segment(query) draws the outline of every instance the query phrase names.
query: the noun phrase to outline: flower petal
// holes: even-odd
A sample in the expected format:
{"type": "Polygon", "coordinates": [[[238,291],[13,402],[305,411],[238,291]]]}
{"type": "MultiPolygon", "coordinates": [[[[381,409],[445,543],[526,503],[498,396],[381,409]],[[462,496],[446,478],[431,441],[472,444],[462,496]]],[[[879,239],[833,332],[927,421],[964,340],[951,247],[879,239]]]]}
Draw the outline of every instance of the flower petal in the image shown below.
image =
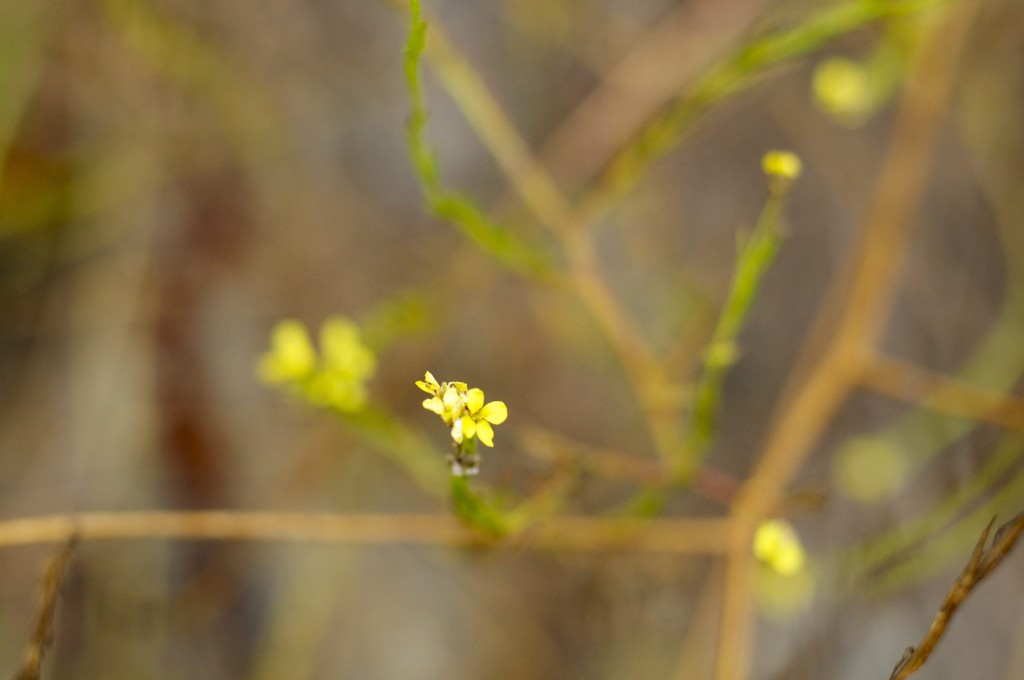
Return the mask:
{"type": "Polygon", "coordinates": [[[425,375],[425,380],[421,381],[416,381],[416,386],[423,391],[436,396],[440,396],[440,385],[429,371],[425,375]]]}
{"type": "Polygon", "coordinates": [[[316,368],[317,356],[305,327],[297,320],[287,319],[278,323],[271,332],[271,350],[261,358],[259,371],[264,380],[271,383],[283,383],[308,377],[316,368]]]}
{"type": "Polygon", "coordinates": [[[452,427],[451,432],[452,439],[456,442],[460,444],[462,443],[464,438],[463,427],[463,420],[459,419],[453,423],[452,427]]]}
{"type": "Polygon", "coordinates": [[[463,403],[458,391],[453,387],[449,385],[442,397],[445,408],[452,411],[457,411],[461,410],[463,403]]]}
{"type": "Polygon", "coordinates": [[[476,414],[484,404],[484,394],[482,390],[478,388],[471,388],[466,393],[466,404],[468,409],[471,414],[476,414]]]}
{"type": "Polygon", "coordinates": [[[459,419],[464,438],[469,439],[473,438],[477,434],[478,428],[478,424],[469,416],[464,416],[459,419]]]}
{"type": "Polygon", "coordinates": [[[506,419],[508,414],[506,404],[502,401],[493,401],[483,406],[477,417],[495,425],[503,423],[506,419]]]}
{"type": "Polygon", "coordinates": [[[791,576],[796,574],[803,570],[806,563],[806,555],[802,546],[799,542],[795,542],[781,546],[769,564],[779,573],[784,576],[791,576]]]}
{"type": "Polygon", "coordinates": [[[493,447],[493,429],[489,423],[485,421],[476,422],[476,431],[475,433],[480,442],[489,447],[493,447]]]}
{"type": "Polygon", "coordinates": [[[433,397],[423,401],[422,406],[427,410],[435,413],[439,415],[443,414],[445,408],[443,402],[437,397],[433,397]]]}
{"type": "Polygon", "coordinates": [[[339,367],[345,364],[354,347],[360,345],[357,328],[349,320],[342,317],[329,317],[322,325],[320,329],[320,345],[322,354],[326,363],[333,367],[339,367]]]}

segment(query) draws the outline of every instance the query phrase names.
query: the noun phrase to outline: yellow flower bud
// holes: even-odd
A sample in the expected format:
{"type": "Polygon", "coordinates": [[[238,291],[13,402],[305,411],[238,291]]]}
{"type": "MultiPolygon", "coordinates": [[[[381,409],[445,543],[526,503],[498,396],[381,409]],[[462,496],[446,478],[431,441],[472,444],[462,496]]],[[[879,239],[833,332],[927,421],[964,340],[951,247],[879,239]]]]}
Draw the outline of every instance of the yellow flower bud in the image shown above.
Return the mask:
{"type": "Polygon", "coordinates": [[[795,153],[784,151],[775,150],[765,153],[762,159],[762,168],[766,175],[770,177],[776,177],[788,180],[794,180],[802,173],[802,161],[795,153]]]}

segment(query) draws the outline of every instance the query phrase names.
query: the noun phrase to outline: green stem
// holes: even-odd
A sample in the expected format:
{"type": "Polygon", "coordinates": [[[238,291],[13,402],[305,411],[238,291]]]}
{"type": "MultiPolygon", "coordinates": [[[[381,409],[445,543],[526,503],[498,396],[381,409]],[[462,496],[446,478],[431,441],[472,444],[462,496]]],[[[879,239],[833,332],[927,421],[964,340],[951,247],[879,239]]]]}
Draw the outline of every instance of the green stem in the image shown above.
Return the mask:
{"type": "Polygon", "coordinates": [[[704,459],[716,433],[724,377],[736,358],[736,340],[763,280],[764,275],[776,256],[781,238],[780,227],[782,212],[790,186],[789,182],[773,181],[770,194],[753,232],[739,243],[736,268],[730,291],[703,358],[701,375],[695,389],[693,406],[685,445],[681,451],[673,477],[681,483],[689,483],[704,459]]]}
{"type": "Polygon", "coordinates": [[[407,90],[412,105],[408,122],[407,143],[413,166],[420,183],[424,197],[434,214],[454,224],[466,237],[509,269],[529,277],[544,279],[553,274],[551,259],[547,253],[523,241],[507,228],[496,224],[467,196],[444,186],[435,150],[431,146],[426,135],[428,118],[420,71],[421,60],[426,44],[427,23],[422,19],[420,0],[409,0],[411,27],[405,47],[404,70],[407,90]]]}
{"type": "Polygon", "coordinates": [[[467,525],[482,532],[492,538],[497,538],[507,535],[510,530],[509,523],[499,509],[488,503],[480,496],[471,490],[467,476],[462,475],[450,475],[450,485],[453,509],[457,517],[467,525]]]}

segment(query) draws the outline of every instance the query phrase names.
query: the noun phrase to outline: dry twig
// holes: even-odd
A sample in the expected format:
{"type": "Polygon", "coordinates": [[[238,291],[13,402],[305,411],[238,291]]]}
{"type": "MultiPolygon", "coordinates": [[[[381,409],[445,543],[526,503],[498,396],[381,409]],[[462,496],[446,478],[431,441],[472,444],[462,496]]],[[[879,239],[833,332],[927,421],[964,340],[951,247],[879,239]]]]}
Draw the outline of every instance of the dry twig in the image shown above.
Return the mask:
{"type": "Polygon", "coordinates": [[[42,595],[34,629],[24,653],[24,662],[22,667],[12,680],[40,680],[40,670],[44,655],[53,640],[53,625],[57,601],[60,593],[60,588],[77,544],[77,536],[73,533],[49,562],[45,570],[42,581],[42,595]]]}
{"type": "Polygon", "coordinates": [[[1024,529],[1024,511],[1013,519],[1000,527],[996,532],[991,546],[986,548],[989,534],[995,519],[991,520],[982,533],[964,570],[948,592],[927,633],[917,647],[908,647],[902,658],[896,665],[889,680],[903,680],[915,672],[926,662],[934,648],[944,634],[953,615],[978,584],[998,566],[1014,546],[1024,529]]]}
{"type": "MultiPolygon", "coordinates": [[[[81,541],[162,539],[169,540],[281,541],[373,545],[411,544],[449,546],[477,545],[482,538],[449,515],[374,515],[211,510],[201,511],[103,512],[33,517],[0,521],[0,547],[61,542],[74,532],[81,541]]],[[[542,519],[530,525],[523,535],[487,544],[497,549],[525,549],[567,551],[630,551],[671,554],[720,554],[728,548],[729,520],[688,518],[650,520],[563,516],[542,519]]]]}
{"type": "Polygon", "coordinates": [[[996,425],[1013,430],[1024,430],[1024,399],[976,387],[954,377],[950,377],[921,368],[898,358],[876,355],[866,363],[861,379],[863,385],[877,392],[929,408],[938,412],[996,425]]]}

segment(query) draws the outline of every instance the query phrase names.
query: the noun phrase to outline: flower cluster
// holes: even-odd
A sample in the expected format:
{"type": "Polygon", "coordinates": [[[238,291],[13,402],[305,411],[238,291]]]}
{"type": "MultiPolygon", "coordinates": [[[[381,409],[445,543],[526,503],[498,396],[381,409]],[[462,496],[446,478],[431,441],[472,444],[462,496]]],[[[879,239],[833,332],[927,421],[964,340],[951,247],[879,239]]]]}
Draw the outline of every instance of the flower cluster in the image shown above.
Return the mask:
{"type": "Polygon", "coordinates": [[[475,452],[475,441],[479,439],[485,446],[493,447],[493,425],[501,424],[507,417],[507,407],[501,400],[485,403],[484,392],[478,388],[468,388],[467,383],[456,381],[439,383],[431,373],[427,372],[423,381],[416,381],[416,386],[432,396],[422,402],[424,408],[438,415],[449,428],[454,442],[453,453],[450,459],[453,474],[458,476],[477,473],[479,459],[475,452]]]}
{"type": "Polygon", "coordinates": [[[276,325],[271,334],[271,349],[259,360],[258,371],[261,378],[268,383],[288,386],[314,404],[335,409],[342,412],[354,412],[363,408],[367,399],[365,383],[375,373],[376,357],[360,340],[358,328],[349,320],[340,316],[327,319],[320,328],[320,355],[316,350],[305,327],[296,320],[283,320],[276,325]]]}

